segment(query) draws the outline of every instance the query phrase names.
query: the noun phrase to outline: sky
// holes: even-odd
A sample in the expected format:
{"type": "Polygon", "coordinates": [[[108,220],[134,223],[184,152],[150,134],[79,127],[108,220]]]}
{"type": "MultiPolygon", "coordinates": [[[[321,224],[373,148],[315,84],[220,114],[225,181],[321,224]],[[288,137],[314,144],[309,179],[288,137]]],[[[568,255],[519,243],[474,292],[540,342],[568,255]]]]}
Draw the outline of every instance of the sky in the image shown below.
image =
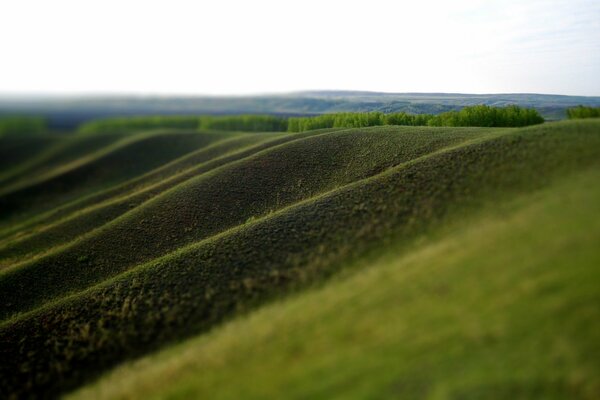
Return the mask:
{"type": "Polygon", "coordinates": [[[600,96],[600,0],[506,0],[400,1],[304,0],[300,1],[240,0],[189,1],[77,0],[6,0],[0,2],[0,94],[214,94],[219,95],[273,93],[307,90],[361,90],[393,92],[539,93],[600,96]]]}

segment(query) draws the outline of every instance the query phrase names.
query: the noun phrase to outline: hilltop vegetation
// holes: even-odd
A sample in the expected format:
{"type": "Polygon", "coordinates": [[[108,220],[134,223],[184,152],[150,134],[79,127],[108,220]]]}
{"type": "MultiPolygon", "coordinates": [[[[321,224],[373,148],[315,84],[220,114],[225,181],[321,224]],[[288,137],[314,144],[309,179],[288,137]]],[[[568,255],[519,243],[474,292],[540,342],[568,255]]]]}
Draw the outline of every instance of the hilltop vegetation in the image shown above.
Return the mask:
{"type": "Polygon", "coordinates": [[[18,136],[38,134],[46,131],[46,123],[45,119],[40,117],[20,116],[0,116],[0,138],[6,135],[20,135],[18,136]]]}
{"type": "Polygon", "coordinates": [[[86,123],[79,127],[78,131],[83,134],[121,132],[131,132],[161,128],[198,129],[198,117],[192,116],[138,116],[136,117],[99,119],[86,123]]]}
{"type": "Polygon", "coordinates": [[[194,129],[207,130],[230,131],[259,132],[283,132],[287,130],[287,120],[284,118],[266,115],[249,115],[215,116],[204,115],[202,116],[156,116],[146,117],[142,116],[125,118],[110,118],[97,120],[86,123],[79,127],[79,132],[86,134],[93,133],[122,132],[132,132],[149,129],[166,128],[194,129]]]}
{"type": "Polygon", "coordinates": [[[198,125],[200,129],[211,129],[223,131],[265,132],[283,132],[287,130],[287,121],[285,118],[267,115],[238,115],[234,116],[200,116],[198,125]]]}
{"type": "Polygon", "coordinates": [[[595,118],[600,118],[600,107],[593,107],[580,106],[576,107],[567,109],[567,115],[569,119],[595,118]]]}
{"type": "MultiPolygon", "coordinates": [[[[585,356],[594,353],[597,321],[595,280],[599,255],[593,243],[598,231],[597,190],[589,190],[600,165],[600,121],[578,120],[519,128],[407,126],[336,127],[293,133],[239,133],[171,129],[73,135],[80,138],[41,158],[40,151],[21,154],[13,183],[0,190],[1,215],[0,234],[0,397],[57,396],[76,388],[123,362],[193,336],[200,336],[150,360],[152,368],[126,367],[117,385],[115,375],[96,391],[126,397],[168,396],[255,397],[345,397],[353,393],[426,397],[435,392],[442,396],[488,397],[494,393],[525,397],[590,398],[599,387],[597,363],[585,356]],[[84,142],[110,137],[114,138],[93,152],[84,142]],[[51,166],[49,175],[38,174],[47,160],[51,166]],[[268,307],[240,318],[268,302],[268,307]],[[196,364],[180,354],[189,351],[196,364]]],[[[348,121],[362,121],[365,115],[348,115],[348,121]]]]}
{"type": "Polygon", "coordinates": [[[289,118],[265,115],[199,116],[164,116],[121,118],[115,118],[93,121],[82,125],[78,130],[83,133],[130,132],[145,129],[170,128],[197,128],[203,130],[236,131],[245,132],[300,132],[318,129],[333,128],[355,128],[388,125],[418,126],[487,127],[520,127],[542,123],[544,120],[536,110],[523,108],[513,105],[502,107],[492,107],[483,105],[465,107],[459,111],[449,111],[437,115],[429,114],[386,113],[378,112],[352,113],[338,113],[307,117],[293,117],[289,118]]]}
{"type": "Polygon", "coordinates": [[[519,127],[543,123],[544,120],[535,109],[525,109],[514,105],[505,107],[491,107],[484,105],[464,107],[459,111],[449,111],[437,115],[427,114],[416,114],[398,113],[384,114],[379,112],[361,113],[346,113],[332,114],[313,117],[290,118],[288,122],[288,130],[293,132],[324,128],[341,127],[345,128],[390,125],[423,126],[474,127],[519,127]]]}

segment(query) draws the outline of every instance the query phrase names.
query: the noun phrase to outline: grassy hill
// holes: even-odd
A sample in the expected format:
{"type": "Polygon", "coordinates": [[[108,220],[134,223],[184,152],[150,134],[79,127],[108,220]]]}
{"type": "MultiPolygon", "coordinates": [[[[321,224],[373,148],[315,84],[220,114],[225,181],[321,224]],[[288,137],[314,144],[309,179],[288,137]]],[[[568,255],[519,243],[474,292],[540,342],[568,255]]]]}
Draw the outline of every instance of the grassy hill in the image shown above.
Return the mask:
{"type": "Polygon", "coordinates": [[[200,335],[163,352],[124,366],[82,392],[81,396],[162,397],[267,397],[385,397],[438,398],[521,397],[593,398],[600,388],[598,363],[585,355],[593,354],[600,333],[595,303],[600,293],[591,283],[598,278],[598,253],[593,244],[599,233],[596,186],[600,156],[600,120],[554,122],[527,128],[487,128],[381,127],[311,131],[296,134],[156,131],[118,137],[98,150],[78,154],[68,146],[39,162],[43,149],[22,154],[20,184],[0,189],[3,222],[0,226],[0,350],[0,394],[19,396],[35,393],[55,396],[82,385],[118,364],[195,335],[200,335]],[[40,176],[32,171],[52,159],[52,173],[40,176]],[[268,301],[259,311],[240,317],[268,301]],[[232,322],[205,333],[228,319],[232,322]]]}
{"type": "MultiPolygon", "coordinates": [[[[152,131],[134,135],[129,135],[119,140],[112,139],[111,145],[89,153],[81,153],[81,146],[68,146],[67,150],[57,155],[59,166],[53,168],[52,162],[47,168],[44,164],[42,173],[34,170],[30,172],[31,178],[17,186],[9,185],[0,194],[0,215],[5,218],[14,215],[22,217],[21,213],[25,208],[47,209],[69,200],[127,180],[157,167],[194,149],[203,146],[221,136],[199,135],[192,131],[152,131]]],[[[81,138],[84,143],[95,142],[95,136],[81,138]]]]}
{"type": "Polygon", "coordinates": [[[316,399],[349,398],[546,398],[595,398],[600,390],[597,359],[600,328],[597,306],[600,256],[595,241],[600,235],[600,222],[588,216],[600,212],[600,192],[596,183],[600,177],[597,169],[575,174],[535,194],[522,197],[468,221],[452,225],[400,253],[391,248],[371,260],[360,260],[354,265],[355,273],[347,274],[328,284],[272,305],[167,350],[117,368],[97,384],[80,391],[71,398],[211,398],[215,399],[308,398],[316,399]]]}

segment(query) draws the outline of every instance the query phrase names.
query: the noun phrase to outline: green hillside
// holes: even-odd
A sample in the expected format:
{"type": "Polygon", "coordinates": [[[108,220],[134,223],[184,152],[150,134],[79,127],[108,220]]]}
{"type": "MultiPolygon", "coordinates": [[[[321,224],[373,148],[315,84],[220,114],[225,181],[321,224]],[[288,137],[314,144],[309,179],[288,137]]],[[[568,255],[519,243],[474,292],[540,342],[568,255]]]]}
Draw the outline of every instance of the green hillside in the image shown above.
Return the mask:
{"type": "Polygon", "coordinates": [[[66,136],[47,145],[13,144],[22,150],[0,191],[0,397],[42,394],[52,397],[76,389],[119,364],[187,338],[173,348],[118,368],[99,383],[81,391],[80,396],[131,397],[300,398],[364,397],[455,398],[521,397],[594,398],[600,389],[598,362],[592,357],[600,335],[597,280],[600,254],[594,244],[600,233],[599,209],[600,120],[591,119],[550,123],[524,128],[480,128],[383,126],[288,133],[197,132],[174,129],[114,135],[100,134],[66,136]]]}
{"type": "Polygon", "coordinates": [[[597,359],[600,324],[597,306],[600,297],[598,287],[600,256],[595,239],[600,237],[600,220],[588,217],[600,211],[599,172],[597,168],[570,176],[537,193],[517,198],[464,223],[450,225],[402,252],[390,248],[372,259],[358,261],[352,266],[356,271],[321,287],[272,305],[160,353],[117,368],[98,384],[79,392],[72,398],[209,398],[216,399],[309,398],[313,399],[380,398],[523,398],[595,398],[600,388],[597,359]]]}
{"type": "Polygon", "coordinates": [[[108,146],[87,154],[74,156],[71,151],[80,150],[79,146],[70,146],[69,151],[61,152],[59,159],[60,165],[54,168],[44,168],[44,173],[31,172],[32,178],[16,187],[10,185],[0,193],[0,210],[2,217],[9,217],[14,214],[19,215],[27,208],[46,209],[69,200],[124,181],[155,168],[194,149],[207,144],[221,136],[199,135],[192,131],[151,131],[114,141],[108,146]]]}

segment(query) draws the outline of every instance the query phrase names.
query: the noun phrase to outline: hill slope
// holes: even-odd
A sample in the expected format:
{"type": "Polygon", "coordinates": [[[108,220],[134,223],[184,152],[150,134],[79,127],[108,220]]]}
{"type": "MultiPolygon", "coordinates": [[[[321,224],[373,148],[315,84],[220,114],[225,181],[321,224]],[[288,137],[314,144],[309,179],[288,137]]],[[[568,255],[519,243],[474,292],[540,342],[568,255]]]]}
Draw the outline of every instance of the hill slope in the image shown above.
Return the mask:
{"type": "Polygon", "coordinates": [[[221,328],[160,353],[116,369],[96,385],[84,389],[72,398],[207,398],[218,399],[307,398],[316,399],[379,398],[542,398],[595,399],[600,389],[598,360],[600,325],[598,280],[600,276],[600,256],[595,239],[600,238],[600,220],[588,217],[600,212],[599,170],[573,174],[566,180],[461,224],[447,227],[433,238],[410,248],[410,252],[399,253],[391,247],[378,258],[356,262],[356,273],[234,321],[221,328]]]}
{"type": "MultiPolygon", "coordinates": [[[[39,174],[36,170],[29,172],[34,176],[19,185],[9,185],[0,192],[0,217],[5,218],[22,218],[24,212],[39,212],[73,199],[119,183],[155,168],[194,149],[207,145],[212,141],[222,137],[218,135],[201,135],[196,132],[174,131],[154,131],[124,137],[120,140],[114,140],[110,145],[90,153],[81,155],[83,146],[67,146],[68,151],[63,151],[54,157],[44,169],[50,171],[39,174]],[[59,163],[59,167],[53,168],[54,162],[59,163]]],[[[110,135],[93,135],[89,139],[103,138],[110,135]]],[[[84,141],[85,144],[97,141],[88,139],[84,141]]]]}
{"type": "Polygon", "coordinates": [[[80,238],[67,247],[6,271],[0,281],[0,300],[5,305],[0,314],[1,318],[12,312],[24,311],[43,302],[94,283],[121,272],[136,264],[144,262],[188,244],[201,240],[260,216],[334,188],[375,174],[390,167],[423,155],[442,147],[475,136],[483,131],[470,129],[456,130],[450,136],[441,131],[422,129],[416,135],[409,129],[380,129],[344,131],[313,135],[261,151],[253,155],[199,175],[172,188],[87,235],[80,238]],[[76,274],[68,273],[77,264],[80,271],[76,274]],[[26,299],[16,294],[25,290],[29,293],[26,299]]]}
{"type": "MultiPolygon", "coordinates": [[[[396,257],[409,257],[418,238],[427,237],[463,219],[473,220],[482,212],[554,185],[568,177],[598,168],[600,149],[600,121],[559,122],[521,129],[433,128],[384,127],[312,132],[297,135],[257,139],[208,158],[197,152],[197,162],[186,163],[183,156],[182,170],[165,166],[100,193],[96,200],[73,208],[51,225],[36,232],[36,217],[32,215],[31,232],[20,238],[18,232],[10,233],[4,247],[8,268],[0,274],[0,352],[6,362],[0,366],[1,386],[6,394],[44,393],[52,396],[77,386],[123,360],[144,354],[168,343],[197,334],[277,296],[323,280],[344,267],[375,259],[377,254],[393,251],[396,257]],[[16,265],[10,258],[20,254],[39,254],[16,265]],[[140,196],[127,211],[122,207],[130,197],[140,196]],[[61,239],[53,240],[43,232],[52,232],[61,239]],[[106,211],[97,221],[96,209],[106,211]]],[[[239,139],[227,139],[221,143],[234,143],[239,139]]]]}

